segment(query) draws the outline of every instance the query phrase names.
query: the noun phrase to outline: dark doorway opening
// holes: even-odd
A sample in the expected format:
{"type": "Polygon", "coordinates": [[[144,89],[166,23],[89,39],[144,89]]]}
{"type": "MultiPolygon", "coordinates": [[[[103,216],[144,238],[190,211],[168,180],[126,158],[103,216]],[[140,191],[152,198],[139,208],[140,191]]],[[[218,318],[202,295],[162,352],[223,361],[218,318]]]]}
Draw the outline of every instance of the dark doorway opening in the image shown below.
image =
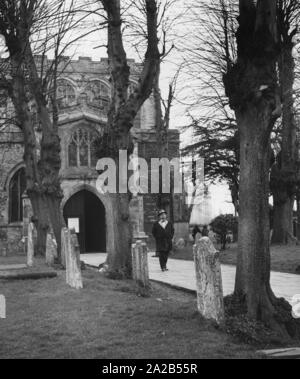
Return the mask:
{"type": "Polygon", "coordinates": [[[97,196],[91,192],[86,190],[82,190],[71,197],[65,205],[63,213],[66,224],[70,227],[75,227],[79,242],[81,251],[81,253],[106,252],[106,225],[105,210],[104,206],[97,196]]]}

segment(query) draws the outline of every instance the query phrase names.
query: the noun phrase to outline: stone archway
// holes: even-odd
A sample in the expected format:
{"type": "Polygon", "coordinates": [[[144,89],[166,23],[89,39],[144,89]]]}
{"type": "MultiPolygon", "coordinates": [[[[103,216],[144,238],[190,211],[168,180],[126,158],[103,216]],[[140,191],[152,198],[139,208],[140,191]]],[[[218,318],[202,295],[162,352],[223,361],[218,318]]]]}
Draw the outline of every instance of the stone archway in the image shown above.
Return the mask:
{"type": "Polygon", "coordinates": [[[63,209],[63,214],[67,225],[71,227],[74,226],[77,233],[81,251],[81,253],[88,253],[105,252],[107,251],[106,212],[104,205],[99,198],[93,192],[86,189],[82,189],[73,194],[64,204],[63,209]]]}

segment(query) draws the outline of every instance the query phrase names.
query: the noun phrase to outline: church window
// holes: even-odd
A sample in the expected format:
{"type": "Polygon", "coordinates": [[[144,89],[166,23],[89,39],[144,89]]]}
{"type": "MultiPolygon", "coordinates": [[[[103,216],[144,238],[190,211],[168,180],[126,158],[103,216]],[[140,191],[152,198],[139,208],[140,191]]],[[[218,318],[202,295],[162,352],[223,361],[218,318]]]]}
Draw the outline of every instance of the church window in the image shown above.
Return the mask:
{"type": "Polygon", "coordinates": [[[90,82],[87,86],[86,91],[88,99],[89,104],[94,106],[99,107],[106,112],[108,112],[109,105],[110,101],[110,91],[109,87],[105,84],[97,80],[95,80],[90,82]]]}
{"type": "Polygon", "coordinates": [[[69,142],[68,151],[69,167],[95,167],[97,162],[97,158],[96,156],[94,142],[98,136],[97,132],[89,129],[81,128],[77,128],[73,133],[69,142]]]}
{"type": "Polygon", "coordinates": [[[66,80],[62,79],[59,79],[57,83],[57,99],[59,108],[64,108],[68,106],[74,105],[76,101],[76,96],[74,87],[66,80]]]}
{"type": "Polygon", "coordinates": [[[10,182],[9,187],[9,221],[10,223],[23,221],[23,211],[22,196],[26,189],[26,183],[25,170],[26,169],[22,168],[16,172],[10,182]]]}

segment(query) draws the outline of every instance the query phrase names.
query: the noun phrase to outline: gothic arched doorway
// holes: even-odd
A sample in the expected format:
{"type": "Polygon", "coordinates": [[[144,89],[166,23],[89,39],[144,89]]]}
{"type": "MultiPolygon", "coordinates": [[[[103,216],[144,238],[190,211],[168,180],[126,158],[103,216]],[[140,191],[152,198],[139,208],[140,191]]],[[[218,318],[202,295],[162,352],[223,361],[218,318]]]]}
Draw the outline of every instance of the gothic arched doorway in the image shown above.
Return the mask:
{"type": "Polygon", "coordinates": [[[64,207],[63,213],[66,224],[70,227],[74,227],[78,236],[81,252],[82,253],[102,252],[106,252],[106,226],[105,207],[96,195],[91,192],[86,190],[83,190],[73,195],[66,203],[64,207]]]}

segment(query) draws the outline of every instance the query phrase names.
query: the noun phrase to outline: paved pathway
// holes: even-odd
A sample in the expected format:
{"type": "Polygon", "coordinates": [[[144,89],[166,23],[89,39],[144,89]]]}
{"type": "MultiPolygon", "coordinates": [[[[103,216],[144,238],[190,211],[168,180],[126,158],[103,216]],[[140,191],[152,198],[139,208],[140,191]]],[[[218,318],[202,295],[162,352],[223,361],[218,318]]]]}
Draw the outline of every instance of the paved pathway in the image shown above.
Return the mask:
{"type": "MultiPolygon", "coordinates": [[[[149,253],[149,274],[151,279],[174,285],[185,289],[195,290],[196,286],[195,281],[195,273],[194,262],[192,261],[169,259],[168,264],[169,271],[163,272],[160,270],[158,258],[152,258],[153,253],[149,253]]],[[[272,288],[277,297],[283,297],[290,301],[295,294],[300,294],[300,275],[289,274],[277,272],[271,272],[271,282],[272,288]]],[[[222,273],[224,296],[231,294],[234,288],[235,274],[235,266],[222,265],[222,273]]],[[[80,257],[86,264],[97,267],[106,260],[106,254],[85,254],[80,257]]]]}

